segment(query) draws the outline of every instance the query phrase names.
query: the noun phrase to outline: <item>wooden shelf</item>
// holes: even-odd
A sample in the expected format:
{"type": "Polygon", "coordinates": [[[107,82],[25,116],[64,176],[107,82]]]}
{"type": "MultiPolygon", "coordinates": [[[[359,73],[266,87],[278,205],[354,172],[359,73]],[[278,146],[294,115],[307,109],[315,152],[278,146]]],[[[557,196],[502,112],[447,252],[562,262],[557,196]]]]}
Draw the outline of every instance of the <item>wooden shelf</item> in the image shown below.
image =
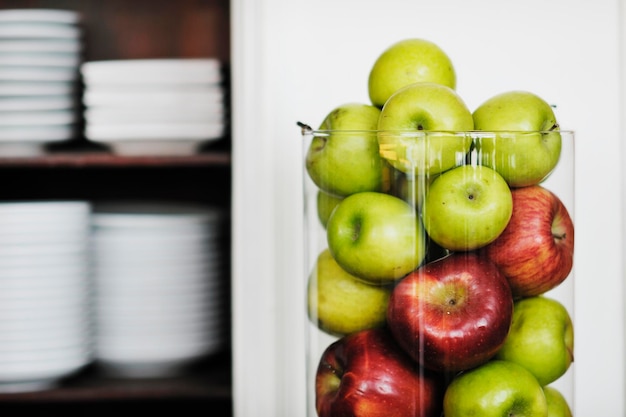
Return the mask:
{"type": "Polygon", "coordinates": [[[33,403],[85,403],[109,401],[190,400],[232,401],[230,357],[229,352],[221,352],[189,368],[186,373],[176,377],[148,379],[130,379],[110,377],[101,373],[96,365],[91,365],[79,374],[63,382],[57,387],[42,391],[15,393],[0,393],[0,407],[4,404],[33,403]]]}
{"type": "MultiPolygon", "coordinates": [[[[0,155],[0,171],[6,178],[0,201],[78,199],[96,202],[122,200],[193,202],[217,206],[228,212],[231,204],[231,140],[227,131],[223,139],[205,144],[197,154],[185,156],[120,156],[81,137],[68,142],[48,145],[45,155],[29,157],[9,157],[0,155]]],[[[113,59],[173,58],[218,58],[224,65],[224,86],[229,90],[230,52],[230,5],[228,0],[1,0],[2,9],[45,8],[74,10],[81,13],[84,32],[82,58],[84,62],[113,59]]],[[[135,416],[158,411],[173,414],[208,414],[213,417],[229,417],[233,415],[231,364],[230,349],[191,366],[181,377],[158,379],[124,379],[108,377],[94,364],[52,389],[34,392],[0,393],[0,408],[5,412],[26,417],[58,415],[71,416],[135,416]]],[[[225,260],[230,261],[230,235],[224,238],[225,260]]],[[[225,104],[229,112],[229,97],[227,93],[225,104]]],[[[223,227],[230,228],[230,218],[223,227]]],[[[224,277],[231,277],[228,269],[224,277]]],[[[77,131],[82,131],[82,120],[77,131]]]]}
{"type": "Polygon", "coordinates": [[[109,168],[134,166],[139,167],[144,166],[148,167],[201,166],[217,166],[228,167],[231,162],[230,151],[214,151],[185,156],[122,156],[103,151],[87,151],[85,152],[56,152],[40,156],[28,157],[0,157],[0,168],[17,167],[22,168],[26,167],[41,168],[48,167],[52,168],[61,167],[69,168],[74,167],[109,167],[109,168]]]}

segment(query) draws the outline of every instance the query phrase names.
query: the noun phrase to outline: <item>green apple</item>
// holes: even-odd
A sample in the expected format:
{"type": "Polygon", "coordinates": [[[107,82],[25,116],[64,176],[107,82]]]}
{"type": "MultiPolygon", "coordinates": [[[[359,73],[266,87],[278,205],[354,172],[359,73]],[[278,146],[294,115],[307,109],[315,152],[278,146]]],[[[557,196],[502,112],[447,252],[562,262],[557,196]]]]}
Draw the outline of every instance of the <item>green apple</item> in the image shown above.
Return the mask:
{"type": "Polygon", "coordinates": [[[444,417],[465,417],[469,416],[492,417],[514,416],[519,417],[548,417],[548,406],[542,387],[533,375],[520,365],[510,362],[499,360],[493,360],[478,367],[458,375],[449,385],[444,395],[444,417]]]}
{"type": "Polygon", "coordinates": [[[494,134],[478,135],[476,142],[476,150],[482,164],[489,166],[497,170],[512,187],[521,187],[540,183],[552,172],[559,160],[561,152],[561,136],[556,118],[551,105],[535,94],[524,91],[509,91],[492,97],[483,103],[473,112],[475,130],[495,132],[494,134]]]}
{"type": "Polygon", "coordinates": [[[334,209],[344,198],[339,196],[329,194],[319,189],[316,198],[316,203],[318,218],[325,229],[328,219],[334,209]]]}
{"type": "Polygon", "coordinates": [[[443,247],[452,251],[463,251],[477,249],[495,240],[506,227],[512,215],[513,205],[511,191],[504,179],[494,170],[486,166],[474,165],[464,165],[446,172],[437,177],[430,186],[422,208],[422,216],[424,227],[430,238],[443,247]]]}
{"type": "Polygon", "coordinates": [[[385,323],[386,311],[391,290],[389,287],[371,285],[350,274],[341,268],[326,249],[318,257],[316,265],[309,277],[308,288],[308,307],[309,317],[321,329],[330,334],[340,336],[353,333],[365,329],[379,327],[385,323]]]}
{"type": "Polygon", "coordinates": [[[391,45],[377,58],[370,72],[368,80],[368,89],[371,103],[378,107],[382,107],[391,95],[404,86],[417,82],[434,82],[454,89],[456,85],[456,73],[452,62],[448,55],[436,44],[427,40],[414,38],[402,40],[391,45]]]}
{"type": "Polygon", "coordinates": [[[348,272],[368,282],[379,284],[394,282],[418,267],[424,258],[426,245],[424,231],[420,220],[413,206],[397,197],[384,193],[364,192],[350,195],[340,202],[331,215],[327,224],[327,238],[330,252],[339,265],[348,272]]]}
{"type": "Polygon", "coordinates": [[[364,191],[383,191],[384,185],[383,161],[380,155],[376,132],[380,110],[372,105],[356,103],[346,103],[335,108],[327,115],[310,143],[305,159],[307,172],[314,183],[321,189],[331,194],[342,196],[364,191]]]}
{"type": "Polygon", "coordinates": [[[378,126],[379,132],[378,137],[381,155],[398,170],[415,175],[430,175],[442,172],[463,163],[472,144],[472,139],[469,133],[473,128],[473,121],[471,112],[458,94],[448,87],[439,84],[422,82],[405,86],[392,95],[381,110],[378,126]]]}
{"type": "Polygon", "coordinates": [[[546,397],[548,408],[548,417],[572,417],[573,415],[570,407],[562,393],[555,388],[550,386],[543,387],[545,397],[546,397]]]}
{"type": "Polygon", "coordinates": [[[510,332],[505,342],[497,354],[497,358],[517,363],[523,366],[536,376],[541,385],[547,385],[561,377],[569,368],[573,360],[574,338],[574,332],[571,318],[566,308],[559,301],[543,296],[536,296],[517,300],[514,305],[514,312],[510,332]]]}

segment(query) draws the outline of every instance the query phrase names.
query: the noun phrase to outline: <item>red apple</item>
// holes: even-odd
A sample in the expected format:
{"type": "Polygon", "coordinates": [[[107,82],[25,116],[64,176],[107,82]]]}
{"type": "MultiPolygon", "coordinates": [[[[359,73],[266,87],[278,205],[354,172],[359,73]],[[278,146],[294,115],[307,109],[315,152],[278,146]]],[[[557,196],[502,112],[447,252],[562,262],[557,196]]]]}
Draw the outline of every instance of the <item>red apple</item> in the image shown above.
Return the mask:
{"type": "Polygon", "coordinates": [[[387,330],[383,328],[365,330],[346,336],[330,345],[323,353],[316,373],[316,409],[319,417],[440,417],[444,387],[443,379],[435,373],[422,369],[407,356],[397,345],[387,330]]]}
{"type": "Polygon", "coordinates": [[[504,276],[491,261],[472,252],[459,252],[423,266],[400,281],[391,294],[387,312],[387,324],[398,344],[416,361],[424,367],[437,371],[455,372],[476,367],[492,358],[505,341],[512,321],[513,300],[510,288],[504,276]]]}
{"type": "Polygon", "coordinates": [[[574,246],[574,228],[572,220],[562,201],[553,193],[544,187],[538,185],[513,189],[513,213],[508,225],[500,236],[484,249],[487,256],[497,265],[509,281],[515,298],[539,295],[557,286],[567,278],[573,266],[574,246]]]}

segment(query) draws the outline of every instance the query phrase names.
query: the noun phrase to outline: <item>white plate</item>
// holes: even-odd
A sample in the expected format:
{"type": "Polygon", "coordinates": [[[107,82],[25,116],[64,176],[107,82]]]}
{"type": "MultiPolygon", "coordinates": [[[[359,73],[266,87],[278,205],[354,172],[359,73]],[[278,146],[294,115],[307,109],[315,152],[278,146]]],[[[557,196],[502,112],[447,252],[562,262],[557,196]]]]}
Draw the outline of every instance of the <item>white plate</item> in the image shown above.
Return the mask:
{"type": "Polygon", "coordinates": [[[43,53],[34,54],[32,53],[4,53],[0,52],[0,66],[37,67],[62,67],[77,68],[81,62],[80,57],[76,54],[43,53]]]}
{"type": "Polygon", "coordinates": [[[39,126],[72,125],[78,120],[78,113],[72,109],[67,109],[65,110],[37,111],[26,111],[0,112],[0,130],[4,127],[39,126]]]}
{"type": "Polygon", "coordinates": [[[61,110],[68,109],[74,109],[78,102],[69,95],[59,95],[57,96],[28,96],[0,97],[0,112],[29,111],[61,110]]]}
{"type": "Polygon", "coordinates": [[[87,353],[80,356],[67,358],[55,361],[25,362],[4,365],[0,370],[0,392],[20,392],[46,389],[54,386],[59,379],[70,375],[78,371],[89,363],[92,357],[91,353],[87,353]]]}
{"type": "Polygon", "coordinates": [[[0,52],[5,53],[63,53],[76,54],[82,51],[83,45],[80,39],[26,39],[12,40],[0,39],[0,52]]]}
{"type": "Polygon", "coordinates": [[[134,112],[138,109],[171,109],[194,107],[209,112],[224,108],[224,93],[221,87],[196,86],[195,88],[173,89],[163,88],[159,86],[147,89],[135,88],[131,86],[120,89],[109,88],[99,89],[87,86],[83,94],[82,100],[85,106],[95,108],[103,107],[115,109],[130,109],[134,112]]]}
{"type": "Polygon", "coordinates": [[[93,331],[94,322],[90,312],[85,312],[84,309],[77,311],[71,310],[65,311],[54,311],[47,315],[35,312],[16,312],[6,319],[0,319],[0,331],[1,337],[20,339],[26,339],[31,338],[35,339],[53,337],[53,335],[73,334],[93,331]]]}
{"type": "Polygon", "coordinates": [[[110,146],[114,152],[123,155],[191,155],[197,152],[199,146],[204,143],[222,138],[226,130],[222,123],[199,123],[197,124],[158,124],[136,125],[99,125],[87,124],[85,128],[85,135],[88,140],[110,146]]]}
{"type": "Polygon", "coordinates": [[[36,22],[3,22],[0,26],[0,38],[9,39],[79,39],[82,34],[80,28],[72,25],[66,25],[44,22],[40,23],[36,22]]]}
{"type": "Polygon", "coordinates": [[[171,123],[224,123],[225,118],[222,106],[216,106],[211,109],[193,106],[182,106],[169,109],[165,108],[150,108],[146,107],[140,108],[130,111],[126,108],[109,108],[105,107],[89,108],[85,109],[84,114],[85,121],[90,124],[99,125],[124,124],[171,123]]]}
{"type": "MultiPolygon", "coordinates": [[[[30,126],[0,127],[0,142],[4,142],[1,146],[8,145],[33,144],[50,143],[68,140],[77,136],[77,127],[74,125],[41,125],[39,126],[30,126]]],[[[0,156],[10,156],[5,152],[1,152],[2,149],[11,149],[9,148],[0,148],[0,156]]]]}
{"type": "Polygon", "coordinates": [[[56,9],[7,9],[3,10],[0,10],[0,22],[4,23],[9,22],[43,22],[63,24],[77,24],[80,20],[80,14],[76,11],[56,9]]]}
{"type": "MultiPolygon", "coordinates": [[[[58,220],[56,216],[60,215],[64,216],[79,216],[83,218],[89,215],[90,211],[91,203],[87,201],[73,200],[62,201],[50,200],[38,200],[34,201],[5,201],[0,204],[0,218],[5,218],[9,215],[14,216],[12,220],[16,220],[19,216],[40,216],[46,219],[51,219],[58,220]]],[[[33,219],[29,217],[29,220],[33,219]]]]}
{"type": "Polygon", "coordinates": [[[52,82],[4,81],[0,80],[0,97],[18,97],[23,96],[27,97],[36,96],[56,96],[71,97],[76,88],[75,82],[52,82]]]}
{"type": "Polygon", "coordinates": [[[82,63],[81,71],[86,84],[94,85],[103,84],[192,84],[205,83],[212,84],[221,82],[221,62],[216,59],[199,59],[141,59],[94,61],[82,63]]]}
{"type": "Polygon", "coordinates": [[[157,229],[158,230],[191,226],[196,227],[205,223],[218,220],[223,217],[223,211],[217,208],[198,204],[161,201],[148,202],[144,201],[121,201],[117,202],[102,202],[94,204],[92,222],[96,226],[110,228],[157,229]]]}
{"type": "Polygon", "coordinates": [[[44,67],[26,66],[22,67],[12,66],[11,67],[5,66],[0,68],[0,81],[34,82],[73,82],[77,79],[78,73],[74,68],[52,67],[44,67]]]}

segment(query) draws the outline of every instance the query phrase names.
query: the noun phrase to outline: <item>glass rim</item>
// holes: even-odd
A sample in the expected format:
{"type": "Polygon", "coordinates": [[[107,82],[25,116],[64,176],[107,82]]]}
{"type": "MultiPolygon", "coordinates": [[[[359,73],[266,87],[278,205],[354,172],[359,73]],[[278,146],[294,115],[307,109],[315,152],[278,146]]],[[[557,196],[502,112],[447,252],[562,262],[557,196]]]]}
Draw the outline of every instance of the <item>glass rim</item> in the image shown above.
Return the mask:
{"type": "Polygon", "coordinates": [[[461,131],[429,130],[308,130],[302,129],[302,135],[321,136],[328,136],[340,134],[347,135],[369,135],[380,134],[407,137],[419,137],[441,135],[468,136],[473,138],[503,136],[508,136],[537,135],[535,134],[545,135],[558,133],[564,135],[574,135],[574,131],[570,130],[525,131],[506,130],[500,131],[483,131],[479,130],[461,131]]]}
{"type": "Polygon", "coordinates": [[[359,135],[368,134],[385,134],[410,137],[432,135],[442,134],[460,136],[469,136],[474,137],[504,135],[524,135],[539,134],[544,135],[556,133],[568,135],[574,135],[575,131],[567,129],[539,130],[534,131],[530,130],[469,130],[465,131],[451,130],[377,130],[355,129],[338,130],[326,129],[315,129],[304,123],[298,122],[297,124],[301,129],[302,135],[325,136],[329,136],[333,134],[359,135]]]}

